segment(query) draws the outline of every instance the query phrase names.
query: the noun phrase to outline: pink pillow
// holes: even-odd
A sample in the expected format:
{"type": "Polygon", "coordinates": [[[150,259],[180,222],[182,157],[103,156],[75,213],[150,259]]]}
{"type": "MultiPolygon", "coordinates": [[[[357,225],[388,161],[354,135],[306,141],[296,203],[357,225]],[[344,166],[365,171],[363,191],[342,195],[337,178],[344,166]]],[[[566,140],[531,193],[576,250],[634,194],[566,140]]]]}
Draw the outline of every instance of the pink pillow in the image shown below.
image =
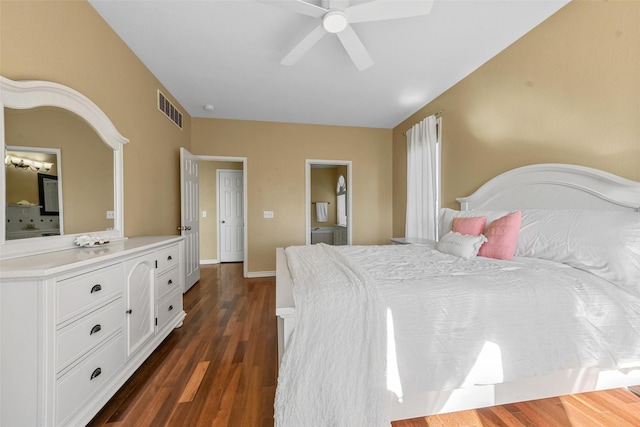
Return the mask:
{"type": "Polygon", "coordinates": [[[521,212],[517,211],[509,214],[490,223],[485,233],[488,241],[479,249],[478,256],[507,260],[512,260],[514,255],[518,235],[521,223],[521,212]]]}
{"type": "Polygon", "coordinates": [[[486,224],[486,217],[457,217],[452,219],[452,231],[457,232],[463,235],[479,236],[484,233],[485,228],[486,224]]]}

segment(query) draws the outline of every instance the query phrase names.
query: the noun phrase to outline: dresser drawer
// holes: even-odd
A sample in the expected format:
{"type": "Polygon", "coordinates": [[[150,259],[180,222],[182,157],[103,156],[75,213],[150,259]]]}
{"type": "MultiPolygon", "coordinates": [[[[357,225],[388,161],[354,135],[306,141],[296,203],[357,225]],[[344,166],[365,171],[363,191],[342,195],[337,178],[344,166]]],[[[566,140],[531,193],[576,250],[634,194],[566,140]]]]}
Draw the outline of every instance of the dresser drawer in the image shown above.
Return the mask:
{"type": "Polygon", "coordinates": [[[123,268],[121,264],[92,271],[70,278],[62,280],[57,283],[57,320],[60,322],[84,311],[91,307],[96,305],[122,293],[123,287],[123,268]]]}
{"type": "Polygon", "coordinates": [[[157,266],[158,272],[162,273],[164,271],[178,265],[179,264],[180,256],[179,245],[174,245],[160,251],[156,254],[157,258],[157,266]]]}
{"type": "Polygon", "coordinates": [[[57,420],[56,425],[66,425],[65,421],[85,403],[89,401],[97,391],[104,387],[123,364],[123,336],[120,334],[96,352],[92,354],[69,372],[58,379],[57,384],[57,420]]]}
{"type": "Polygon", "coordinates": [[[122,329],[124,314],[124,306],[121,298],[111,303],[59,330],[57,344],[57,367],[59,371],[79,356],[97,345],[107,337],[122,329]]]}
{"type": "Polygon", "coordinates": [[[157,316],[158,320],[157,326],[159,332],[171,319],[178,315],[182,311],[183,305],[183,296],[181,292],[176,292],[175,294],[171,295],[166,299],[161,302],[158,306],[157,316]]]}
{"type": "Polygon", "coordinates": [[[158,276],[156,282],[156,296],[157,300],[161,300],[164,296],[178,288],[180,283],[179,270],[177,267],[158,276]]]}

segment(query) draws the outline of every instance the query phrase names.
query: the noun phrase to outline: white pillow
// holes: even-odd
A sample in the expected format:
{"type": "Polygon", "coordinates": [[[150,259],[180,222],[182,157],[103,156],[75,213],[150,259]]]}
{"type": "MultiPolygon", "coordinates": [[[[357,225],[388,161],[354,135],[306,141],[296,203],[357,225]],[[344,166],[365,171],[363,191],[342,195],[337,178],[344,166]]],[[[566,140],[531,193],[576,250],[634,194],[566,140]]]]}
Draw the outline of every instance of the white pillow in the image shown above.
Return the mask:
{"type": "Polygon", "coordinates": [[[523,210],[520,231],[517,241],[515,255],[545,259],[564,263],[589,272],[635,292],[640,292],[640,212],[574,210],[523,210]]]}
{"type": "Polygon", "coordinates": [[[485,211],[481,210],[461,211],[446,208],[440,210],[439,227],[439,236],[443,236],[452,230],[452,226],[453,218],[458,217],[487,217],[486,225],[488,227],[491,222],[511,213],[511,211],[485,211]]]}
{"type": "Polygon", "coordinates": [[[449,232],[442,237],[437,244],[437,249],[442,252],[468,259],[476,256],[480,248],[488,239],[483,235],[477,236],[463,235],[456,232],[449,232]]]}

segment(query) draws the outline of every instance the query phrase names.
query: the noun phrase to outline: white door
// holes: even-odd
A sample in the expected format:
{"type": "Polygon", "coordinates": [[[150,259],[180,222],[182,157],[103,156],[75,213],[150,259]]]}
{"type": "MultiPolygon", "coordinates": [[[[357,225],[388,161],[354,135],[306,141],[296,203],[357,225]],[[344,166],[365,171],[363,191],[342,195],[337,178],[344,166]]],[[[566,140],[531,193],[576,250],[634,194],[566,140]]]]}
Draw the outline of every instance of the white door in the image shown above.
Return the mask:
{"type": "Polygon", "coordinates": [[[218,208],[220,252],[219,257],[221,262],[236,262],[243,261],[244,257],[244,250],[243,246],[244,240],[243,177],[243,172],[239,170],[219,170],[218,175],[218,208]]]}
{"type": "Polygon", "coordinates": [[[181,146],[180,153],[181,219],[181,226],[179,227],[181,235],[185,237],[184,246],[184,290],[185,292],[195,284],[200,279],[199,260],[199,159],[181,146]]]}

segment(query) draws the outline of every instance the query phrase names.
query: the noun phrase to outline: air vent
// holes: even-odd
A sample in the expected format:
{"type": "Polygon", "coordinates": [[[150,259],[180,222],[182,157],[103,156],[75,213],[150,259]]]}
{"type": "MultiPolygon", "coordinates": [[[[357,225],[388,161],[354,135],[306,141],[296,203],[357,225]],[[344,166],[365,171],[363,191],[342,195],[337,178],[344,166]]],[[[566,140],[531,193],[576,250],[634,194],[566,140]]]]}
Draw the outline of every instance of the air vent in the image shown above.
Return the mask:
{"type": "Polygon", "coordinates": [[[158,106],[159,110],[163,113],[176,125],[182,130],[183,117],[182,113],[167,99],[165,95],[158,90],[158,106]]]}

